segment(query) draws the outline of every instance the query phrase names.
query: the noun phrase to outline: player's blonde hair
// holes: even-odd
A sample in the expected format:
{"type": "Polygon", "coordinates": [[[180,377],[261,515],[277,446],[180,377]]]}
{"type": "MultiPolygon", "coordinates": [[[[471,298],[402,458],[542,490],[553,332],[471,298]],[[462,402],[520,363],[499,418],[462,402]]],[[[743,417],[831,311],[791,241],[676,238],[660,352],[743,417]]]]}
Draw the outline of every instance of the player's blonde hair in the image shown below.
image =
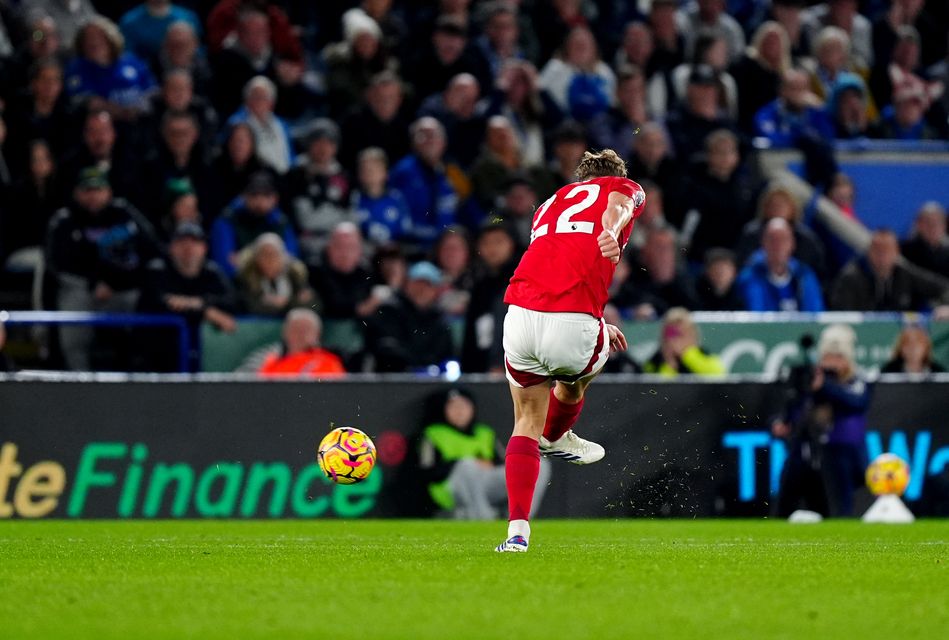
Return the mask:
{"type": "Polygon", "coordinates": [[[622,158],[612,149],[605,149],[598,152],[586,151],[580,161],[577,168],[576,173],[581,182],[592,178],[613,176],[620,177],[627,177],[626,164],[622,158]]]}

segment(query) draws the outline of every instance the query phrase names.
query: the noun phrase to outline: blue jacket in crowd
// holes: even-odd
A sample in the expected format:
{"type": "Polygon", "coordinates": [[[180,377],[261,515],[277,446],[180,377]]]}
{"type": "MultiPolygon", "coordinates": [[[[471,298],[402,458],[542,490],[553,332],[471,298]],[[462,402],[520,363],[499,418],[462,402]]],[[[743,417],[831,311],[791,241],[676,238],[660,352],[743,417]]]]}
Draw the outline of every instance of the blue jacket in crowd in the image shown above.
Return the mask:
{"type": "Polygon", "coordinates": [[[786,285],[780,286],[771,281],[763,252],[760,250],[754,254],[740,274],[738,280],[738,286],[746,302],[748,311],[788,311],[819,312],[825,310],[820,284],[813,270],[808,266],[793,258],[789,261],[790,278],[786,285]]]}
{"type": "Polygon", "coordinates": [[[424,164],[416,154],[410,154],[397,163],[391,170],[389,181],[391,186],[401,192],[405,198],[412,221],[412,237],[422,245],[431,246],[443,229],[454,223],[458,198],[444,171],[437,171],[424,164]]]}
{"type": "Polygon", "coordinates": [[[124,107],[146,107],[148,98],[158,88],[154,77],[146,64],[133,54],[123,53],[111,66],[103,67],[81,57],[74,58],[68,65],[65,72],[65,86],[69,96],[97,96],[124,107]]]}
{"type": "Polygon", "coordinates": [[[212,225],[210,241],[210,257],[229,277],[233,278],[236,270],[230,259],[231,255],[249,245],[260,235],[267,232],[274,232],[283,239],[288,253],[295,257],[299,257],[299,245],[291,225],[285,214],[277,207],[262,217],[254,214],[247,210],[242,198],[237,198],[212,225]]]}
{"type": "Polygon", "coordinates": [[[410,237],[412,229],[412,219],[405,198],[400,192],[393,189],[389,189],[379,197],[371,197],[361,192],[354,192],[353,203],[356,218],[365,238],[372,243],[379,244],[395,241],[400,241],[410,237]]]}
{"type": "Polygon", "coordinates": [[[201,23],[196,14],[189,9],[172,4],[164,16],[155,16],[150,13],[145,3],[131,9],[121,17],[119,24],[127,50],[144,59],[155,59],[159,56],[163,40],[169,26],[175,22],[183,21],[191,25],[200,40],[202,31],[201,23]]]}
{"type": "Polygon", "coordinates": [[[755,136],[768,138],[774,148],[790,148],[795,146],[799,138],[803,135],[808,135],[826,140],[833,140],[835,134],[832,121],[825,110],[821,108],[808,107],[801,113],[794,113],[786,109],[782,100],[778,99],[762,107],[754,117],[755,136]]]}

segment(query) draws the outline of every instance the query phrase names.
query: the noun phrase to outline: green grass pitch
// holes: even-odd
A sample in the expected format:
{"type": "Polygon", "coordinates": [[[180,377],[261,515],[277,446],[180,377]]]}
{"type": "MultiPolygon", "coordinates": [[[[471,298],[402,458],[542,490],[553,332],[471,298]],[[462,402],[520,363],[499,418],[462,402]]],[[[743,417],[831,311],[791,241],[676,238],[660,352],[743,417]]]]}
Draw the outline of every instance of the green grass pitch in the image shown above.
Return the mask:
{"type": "Polygon", "coordinates": [[[421,639],[502,638],[506,639],[661,638],[847,638],[946,638],[949,628],[949,521],[924,521],[908,526],[865,525],[851,520],[799,526],[773,521],[537,521],[529,554],[494,554],[491,549],[503,536],[505,524],[402,521],[274,521],[0,522],[0,638],[242,638],[421,639]]]}

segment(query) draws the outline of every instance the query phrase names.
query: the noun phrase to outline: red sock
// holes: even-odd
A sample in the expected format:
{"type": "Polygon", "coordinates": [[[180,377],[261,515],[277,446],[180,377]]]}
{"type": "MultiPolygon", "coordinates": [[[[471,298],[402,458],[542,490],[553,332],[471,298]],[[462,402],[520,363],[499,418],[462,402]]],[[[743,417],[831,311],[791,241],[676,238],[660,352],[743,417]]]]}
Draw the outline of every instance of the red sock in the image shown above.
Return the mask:
{"type": "Polygon", "coordinates": [[[540,466],[540,454],[537,440],[524,436],[512,436],[507,446],[505,460],[506,483],[508,496],[510,520],[528,520],[540,466]]]}
{"type": "Polygon", "coordinates": [[[557,440],[573,427],[577,420],[582,409],[585,398],[582,398],[578,404],[571,404],[565,403],[557,399],[553,388],[551,388],[549,405],[543,434],[546,439],[551,442],[557,440]]]}

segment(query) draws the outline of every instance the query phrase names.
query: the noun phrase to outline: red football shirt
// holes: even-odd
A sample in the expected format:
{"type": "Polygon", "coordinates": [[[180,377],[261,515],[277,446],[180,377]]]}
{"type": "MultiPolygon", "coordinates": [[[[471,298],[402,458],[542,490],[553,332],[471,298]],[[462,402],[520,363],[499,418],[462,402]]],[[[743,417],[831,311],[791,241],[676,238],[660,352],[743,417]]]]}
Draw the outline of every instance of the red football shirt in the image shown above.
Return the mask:
{"type": "MultiPolygon", "coordinates": [[[[603,229],[602,218],[607,206],[609,194],[615,191],[633,199],[635,204],[634,219],[641,213],[645,197],[641,186],[627,178],[602,177],[564,186],[538,208],[533,219],[531,242],[514,273],[504,299],[506,303],[537,311],[586,313],[599,318],[608,299],[608,291],[616,266],[601,254],[597,238],[603,229]]],[[[621,232],[618,239],[621,247],[625,247],[633,227],[631,220],[621,232]]]]}

